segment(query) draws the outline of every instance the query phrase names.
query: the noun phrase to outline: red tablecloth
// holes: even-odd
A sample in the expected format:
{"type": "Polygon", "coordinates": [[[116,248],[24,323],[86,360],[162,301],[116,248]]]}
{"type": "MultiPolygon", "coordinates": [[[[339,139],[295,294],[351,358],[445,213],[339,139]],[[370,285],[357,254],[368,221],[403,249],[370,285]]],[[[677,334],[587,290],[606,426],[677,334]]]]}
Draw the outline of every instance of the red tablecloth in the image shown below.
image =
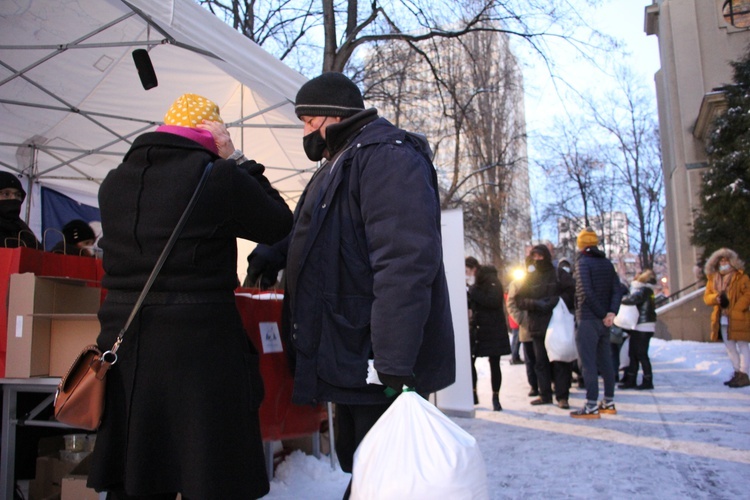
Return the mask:
{"type": "Polygon", "coordinates": [[[282,300],[263,300],[246,296],[252,294],[258,296],[258,291],[253,289],[238,289],[236,297],[237,306],[240,312],[244,326],[251,340],[260,353],[260,370],[264,381],[265,397],[260,409],[260,417],[262,437],[265,441],[307,436],[319,430],[321,422],[328,417],[324,406],[295,405],[291,402],[293,379],[289,366],[286,350],[288,346],[279,338],[273,338],[281,329],[282,300]],[[282,348],[284,352],[264,352],[264,345],[268,348],[282,348]],[[271,327],[270,323],[276,323],[276,330],[271,327]],[[261,334],[266,337],[264,344],[261,334]]]}

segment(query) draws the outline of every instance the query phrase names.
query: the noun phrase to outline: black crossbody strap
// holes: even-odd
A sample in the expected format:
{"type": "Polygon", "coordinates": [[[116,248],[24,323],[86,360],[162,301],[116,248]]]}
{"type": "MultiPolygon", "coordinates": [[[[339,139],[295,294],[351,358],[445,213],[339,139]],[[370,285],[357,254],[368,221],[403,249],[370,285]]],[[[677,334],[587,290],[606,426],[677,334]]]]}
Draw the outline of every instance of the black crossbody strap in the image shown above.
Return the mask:
{"type": "Polygon", "coordinates": [[[123,339],[125,333],[135,317],[166,260],[188,219],[206,183],[206,181],[213,167],[213,161],[207,165],[197,186],[189,202],[158,259],[143,289],[135,303],[132,311],[124,326],[119,333],[116,341],[112,348],[103,355],[104,359],[112,364],[116,361],[116,353],[123,339]],[[112,355],[107,359],[107,354],[112,355]]]}

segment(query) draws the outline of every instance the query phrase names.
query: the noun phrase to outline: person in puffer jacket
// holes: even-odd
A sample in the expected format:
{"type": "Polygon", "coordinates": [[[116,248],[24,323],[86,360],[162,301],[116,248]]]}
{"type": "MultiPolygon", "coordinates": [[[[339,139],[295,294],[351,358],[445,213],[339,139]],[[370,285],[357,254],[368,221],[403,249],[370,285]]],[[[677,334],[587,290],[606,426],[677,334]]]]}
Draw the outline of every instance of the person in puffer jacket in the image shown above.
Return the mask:
{"type": "Polygon", "coordinates": [[[707,280],[704,296],[704,302],[713,308],[711,319],[711,341],[723,340],[734,371],[733,376],[723,384],[733,388],[744,387],[750,385],[748,374],[750,367],[750,302],[750,279],[744,271],[744,264],[735,252],[727,248],[721,248],[713,253],[709,258],[705,268],[707,280]]]}
{"type": "Polygon", "coordinates": [[[634,305],[638,307],[639,315],[636,327],[632,330],[625,330],[630,337],[628,354],[630,359],[623,382],[617,386],[621,389],[628,389],[635,388],[641,390],[654,388],[653,383],[652,369],[648,353],[649,344],[655,330],[656,318],[654,295],[654,290],[656,283],[656,278],[653,270],[647,270],[642,273],[631,283],[629,293],[620,301],[624,305],[634,305]],[[639,363],[643,372],[643,376],[641,385],[636,385],[639,363]]]}
{"type": "Polygon", "coordinates": [[[612,325],[623,294],[619,279],[612,264],[598,247],[598,237],[591,228],[586,228],[578,234],[577,245],[580,251],[577,257],[575,270],[576,292],[576,317],[578,328],[576,334],[576,341],[582,365],[583,375],[586,387],[586,403],[582,409],[571,412],[572,418],[595,419],[600,418],[600,413],[617,414],[614,402],[614,371],[612,364],[609,329],[612,325]],[[598,381],[599,373],[604,381],[604,399],[597,404],[599,392],[598,381]]]}

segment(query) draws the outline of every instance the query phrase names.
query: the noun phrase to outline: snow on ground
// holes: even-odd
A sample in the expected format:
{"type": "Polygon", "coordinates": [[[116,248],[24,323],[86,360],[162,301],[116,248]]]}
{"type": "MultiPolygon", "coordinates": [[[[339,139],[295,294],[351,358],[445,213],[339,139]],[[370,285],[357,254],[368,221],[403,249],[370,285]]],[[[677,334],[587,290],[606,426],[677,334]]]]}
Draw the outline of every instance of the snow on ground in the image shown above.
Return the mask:
{"type": "MultiPolygon", "coordinates": [[[[650,347],[655,391],[616,390],[617,415],[602,415],[601,420],[577,420],[556,406],[530,407],[524,365],[509,365],[509,355],[502,360],[503,384],[500,395],[503,412],[491,412],[489,370],[486,359],[477,360],[479,403],[475,418],[452,418],[455,422],[474,436],[480,444],[486,465],[491,499],[541,498],[550,499],[708,499],[712,500],[750,498],[750,388],[732,389],[722,385],[733,374],[723,344],[654,340],[650,347]]],[[[340,499],[351,476],[338,469],[332,470],[329,457],[317,458],[295,451],[278,466],[268,499],[340,499]]],[[[573,385],[570,402],[573,409],[583,405],[586,392],[573,385]]]]}

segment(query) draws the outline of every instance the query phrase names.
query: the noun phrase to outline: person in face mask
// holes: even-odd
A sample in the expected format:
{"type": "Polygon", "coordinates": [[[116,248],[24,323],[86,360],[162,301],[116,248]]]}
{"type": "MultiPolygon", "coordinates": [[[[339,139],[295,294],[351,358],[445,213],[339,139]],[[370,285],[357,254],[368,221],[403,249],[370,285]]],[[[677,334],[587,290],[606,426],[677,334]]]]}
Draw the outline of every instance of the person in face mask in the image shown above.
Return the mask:
{"type": "Polygon", "coordinates": [[[551,253],[546,245],[541,244],[533,247],[530,253],[530,260],[527,267],[527,275],[515,298],[516,306],[527,313],[528,321],[528,328],[531,338],[535,361],[534,368],[537,380],[539,397],[531,401],[530,405],[543,405],[552,403],[552,380],[559,408],[568,409],[569,392],[571,381],[571,363],[558,361],[550,361],[545,345],[546,332],[552,316],[552,312],[559,300],[563,300],[569,309],[573,309],[575,286],[572,276],[566,273],[558,274],[552,263],[551,253]]]}
{"type": "Polygon", "coordinates": [[[249,255],[249,275],[273,274],[285,266],[285,315],[282,327],[292,346],[295,368],[293,403],[302,404],[325,400],[336,404],[336,453],[343,471],[352,472],[354,451],[362,438],[393,401],[393,395],[407,385],[423,395],[448,386],[456,379],[454,339],[441,246],[440,204],[437,180],[428,144],[424,138],[393,126],[373,108],[366,109],[359,88],[343,74],[329,71],[303,84],[295,98],[295,112],[304,125],[302,142],[309,160],[322,162],[297,204],[293,229],[288,239],[272,246],[260,246],[249,255]],[[367,377],[370,362],[378,376],[380,384],[367,377]]]}
{"type": "Polygon", "coordinates": [[[18,177],[14,174],[9,172],[0,172],[0,247],[11,248],[23,247],[39,248],[40,244],[33,232],[29,227],[20,217],[21,206],[26,196],[25,192],[18,177]]]}
{"type": "Polygon", "coordinates": [[[733,376],[723,384],[733,388],[744,387],[750,385],[750,379],[748,375],[750,367],[750,297],[750,279],[744,271],[744,263],[733,250],[722,248],[710,255],[705,267],[707,279],[704,295],[704,302],[713,308],[711,319],[711,341],[723,340],[734,371],[733,376]]]}
{"type": "Polygon", "coordinates": [[[51,251],[54,253],[62,253],[68,255],[95,257],[93,247],[96,240],[96,236],[90,225],[84,221],[79,219],[75,219],[65,224],[62,230],[64,238],[53,247],[51,251]]]}

